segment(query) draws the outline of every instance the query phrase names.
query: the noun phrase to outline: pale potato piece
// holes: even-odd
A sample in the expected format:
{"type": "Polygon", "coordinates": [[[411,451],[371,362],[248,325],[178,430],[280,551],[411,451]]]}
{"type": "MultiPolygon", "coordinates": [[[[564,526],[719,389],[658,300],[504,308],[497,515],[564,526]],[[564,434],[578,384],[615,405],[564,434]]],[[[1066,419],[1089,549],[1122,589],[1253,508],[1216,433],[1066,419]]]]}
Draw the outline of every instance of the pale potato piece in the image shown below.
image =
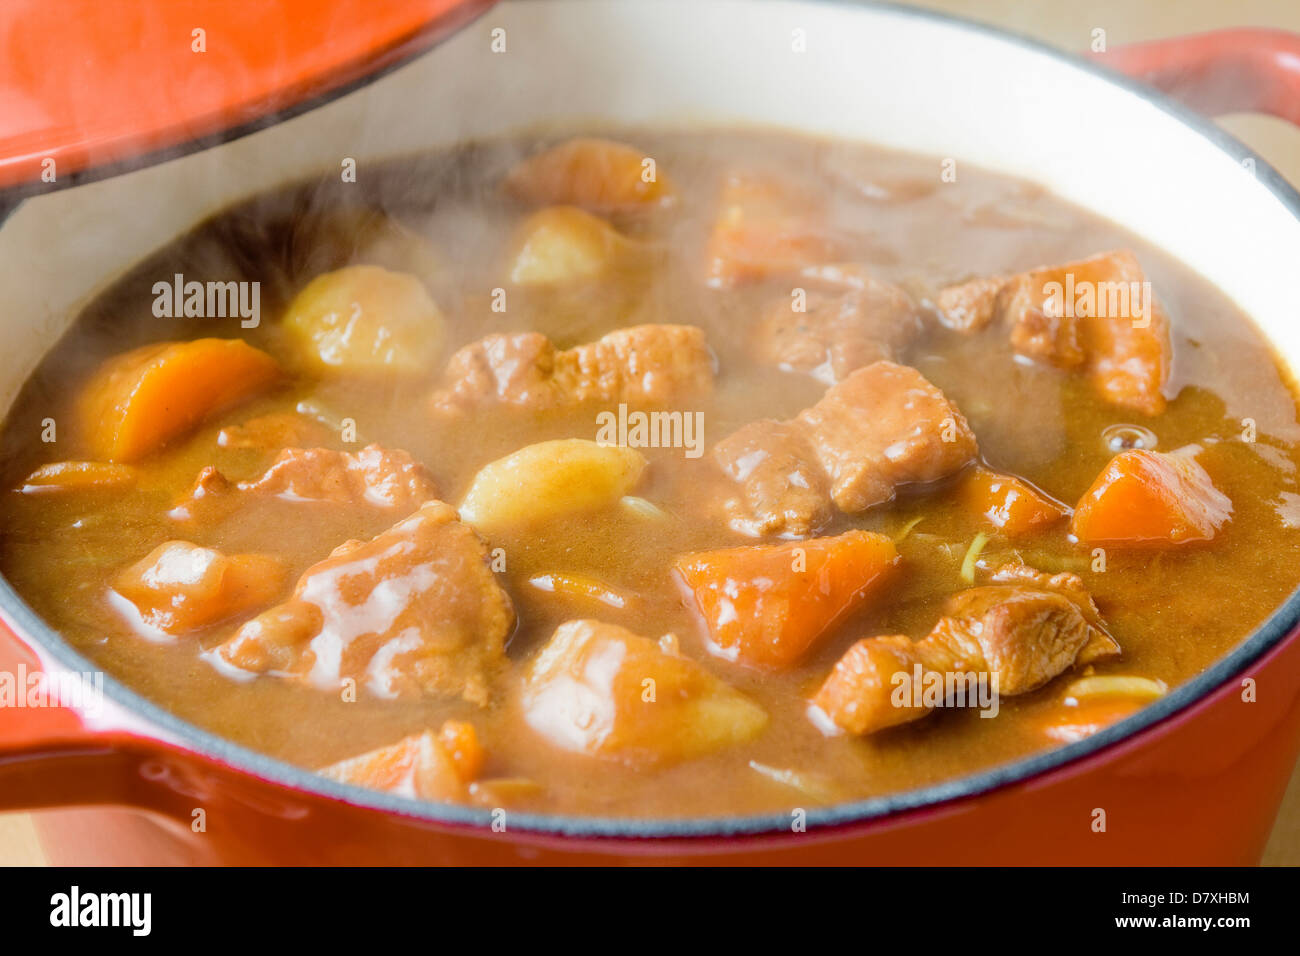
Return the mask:
{"type": "Polygon", "coordinates": [[[371,265],[353,265],[316,277],[292,300],[286,313],[285,326],[299,342],[308,365],[323,370],[362,374],[426,372],[435,366],[442,353],[446,336],[446,320],[417,277],[371,265]]]}
{"type": "Polygon", "coordinates": [[[598,277],[608,270],[634,247],[634,243],[619,233],[605,221],[574,206],[556,206],[543,209],[527,218],[516,231],[510,268],[510,280],[517,285],[547,285],[598,277]]]}
{"type": "Polygon", "coordinates": [[[460,509],[462,520],[485,532],[503,528],[524,527],[541,521],[594,510],[615,504],[635,486],[647,462],[640,452],[581,439],[563,439],[532,444],[484,466],[475,477],[460,509]]]}
{"type": "Polygon", "coordinates": [[[561,749],[641,767],[675,763],[750,740],[764,729],[768,718],[763,708],[691,659],[672,652],[673,640],[656,642],[616,625],[593,620],[573,620],[561,624],[530,666],[524,692],[525,719],[534,730],[561,749]]]}

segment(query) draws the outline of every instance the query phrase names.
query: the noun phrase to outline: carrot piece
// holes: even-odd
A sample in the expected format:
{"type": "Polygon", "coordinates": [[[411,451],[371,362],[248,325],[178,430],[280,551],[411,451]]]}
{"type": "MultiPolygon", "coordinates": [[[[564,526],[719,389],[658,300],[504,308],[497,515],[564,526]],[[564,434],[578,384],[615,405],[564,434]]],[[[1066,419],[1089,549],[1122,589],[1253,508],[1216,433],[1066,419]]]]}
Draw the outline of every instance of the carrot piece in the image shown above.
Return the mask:
{"type": "Polygon", "coordinates": [[[706,271],[709,284],[727,288],[737,283],[762,279],[774,274],[794,272],[838,258],[838,247],[810,202],[774,180],[743,175],[730,177],[722,188],[719,212],[708,241],[706,252],[706,271]]]}
{"type": "Polygon", "coordinates": [[[113,585],[116,593],[133,604],[145,624],[171,634],[177,634],[207,626],[268,604],[274,600],[284,583],[286,570],[277,558],[260,554],[226,555],[219,551],[179,540],[165,542],[140,561],[124,570],[113,585]]]}
{"type": "Polygon", "coordinates": [[[1043,734],[1062,743],[1071,743],[1086,738],[1127,717],[1139,710],[1146,702],[1120,698],[1090,700],[1067,708],[1043,725],[1043,734]]]}
{"type": "Polygon", "coordinates": [[[88,461],[63,461],[43,465],[35,469],[24,481],[18,490],[26,494],[67,492],[106,488],[119,488],[134,483],[138,476],[136,469],[127,465],[88,461]]]}
{"type": "Polygon", "coordinates": [[[623,611],[638,603],[636,596],[626,594],[595,579],[580,575],[555,572],[535,576],[529,579],[529,584],[541,591],[593,600],[623,611]]]}
{"type": "Polygon", "coordinates": [[[417,798],[449,800],[465,799],[468,795],[467,786],[481,771],[485,758],[473,725],[459,721],[446,721],[438,732],[430,730],[408,736],[396,742],[338,762],[320,770],[322,775],[338,781],[417,798]]]}
{"type": "Polygon", "coordinates": [[[1211,540],[1232,515],[1232,502],[1215,487],[1208,473],[1189,455],[1131,449],[1114,457],[1079,501],[1071,523],[1071,532],[1083,543],[1156,548],[1211,540]]]}
{"type": "Polygon", "coordinates": [[[322,769],[321,774],[332,779],[377,790],[415,796],[416,766],[421,762],[421,754],[433,743],[432,732],[411,735],[396,742],[338,762],[322,769]]]}
{"type": "Polygon", "coordinates": [[[670,203],[675,198],[675,189],[669,180],[656,170],[653,179],[646,181],[647,157],[639,150],[621,143],[596,138],[578,138],[558,145],[526,159],[513,168],[505,181],[506,190],[523,201],[545,205],[574,205],[598,212],[670,203]]]}
{"type": "Polygon", "coordinates": [[[981,515],[1008,537],[1020,537],[1038,530],[1058,521],[1070,513],[1070,509],[1023,479],[978,466],[969,471],[962,481],[959,491],[959,499],[964,507],[981,515]]]}
{"type": "Polygon", "coordinates": [[[677,561],[675,570],[691,591],[708,629],[713,654],[761,669],[786,669],[801,660],[831,627],[859,606],[901,561],[891,539],[883,535],[857,530],[834,536],[787,544],[750,546],[686,555],[677,561]]]}
{"type": "Polygon", "coordinates": [[[437,736],[438,742],[450,757],[458,775],[463,782],[468,783],[478,778],[487,758],[473,725],[465,721],[448,720],[444,723],[437,736]]]}
{"type": "Polygon", "coordinates": [[[183,342],[150,344],[110,359],[89,381],[81,401],[81,420],[96,456],[111,462],[134,461],[154,451],[215,413],[235,405],[270,386],[280,375],[279,365],[270,356],[240,340],[206,339],[183,342]]]}

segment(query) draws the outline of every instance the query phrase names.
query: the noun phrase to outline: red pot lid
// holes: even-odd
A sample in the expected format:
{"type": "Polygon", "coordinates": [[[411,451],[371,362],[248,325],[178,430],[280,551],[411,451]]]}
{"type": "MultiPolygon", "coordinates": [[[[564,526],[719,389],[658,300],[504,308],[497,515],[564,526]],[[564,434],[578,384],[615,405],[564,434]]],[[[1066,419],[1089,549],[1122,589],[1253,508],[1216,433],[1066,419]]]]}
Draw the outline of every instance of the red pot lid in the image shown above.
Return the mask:
{"type": "Polygon", "coordinates": [[[17,186],[26,192],[65,185],[81,176],[103,175],[127,164],[251,128],[279,114],[301,109],[422,52],[493,5],[496,0],[168,0],[156,3],[117,3],[93,0],[6,0],[0,18],[0,189],[17,186]]]}

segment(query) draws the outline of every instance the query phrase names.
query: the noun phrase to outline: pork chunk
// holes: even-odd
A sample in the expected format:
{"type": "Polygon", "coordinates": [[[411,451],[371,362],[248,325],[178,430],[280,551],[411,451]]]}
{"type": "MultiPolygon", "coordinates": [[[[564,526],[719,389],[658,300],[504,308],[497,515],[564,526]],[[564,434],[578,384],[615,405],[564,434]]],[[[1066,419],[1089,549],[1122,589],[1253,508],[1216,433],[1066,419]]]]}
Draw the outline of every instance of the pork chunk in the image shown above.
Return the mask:
{"type": "Polygon", "coordinates": [[[572,620],[561,625],[531,664],[524,692],[525,720],[537,733],[561,749],[639,767],[664,765],[689,759],[754,738],[768,722],[763,709],[692,660],[677,653],[674,639],[670,635],[656,642],[621,627],[594,620],[572,620]]]}
{"type": "Polygon", "coordinates": [[[1161,414],[1167,403],[1162,391],[1168,380],[1172,348],[1167,314],[1155,298],[1135,256],[1125,249],[1055,266],[1036,269],[1007,278],[989,277],[942,289],[936,301],[946,324],[961,331],[974,331],[996,320],[1006,325],[1014,349],[1024,356],[1086,375],[1097,393],[1114,405],[1148,415],[1161,414]]]}
{"type": "Polygon", "coordinates": [[[203,468],[193,486],[168,513],[171,518],[186,525],[233,515],[244,495],[261,495],[291,502],[328,502],[408,513],[439,494],[430,473],[405,451],[386,449],[373,443],[355,454],[324,449],[285,448],[259,479],[234,483],[213,465],[203,468]]]}
{"type": "Polygon", "coordinates": [[[723,507],[729,526],[740,533],[755,537],[806,538],[816,533],[828,524],[832,516],[829,483],[801,429],[792,423],[761,420],[746,425],[714,447],[713,458],[735,485],[734,493],[723,500],[723,507]]]}
{"type": "Polygon", "coordinates": [[[459,350],[449,362],[442,384],[431,400],[435,414],[451,417],[479,407],[501,405],[537,411],[595,403],[664,406],[682,403],[711,392],[715,365],[702,331],[696,327],[658,324],[619,329],[594,342],[559,351],[540,333],[494,334],[459,350]]]}
{"type": "Polygon", "coordinates": [[[837,664],[812,701],[836,726],[853,734],[866,734],[926,716],[932,705],[918,705],[909,685],[918,671],[942,679],[966,674],[968,689],[972,679],[996,680],[997,693],[1012,696],[1033,691],[1068,668],[1119,655],[1120,647],[1108,631],[1082,581],[1072,574],[1049,575],[1024,566],[1005,566],[992,576],[995,583],[958,592],[947,601],[943,615],[926,638],[915,642],[899,634],[859,640],[837,664]],[[904,693],[894,696],[901,684],[904,693]]]}
{"type": "Polygon", "coordinates": [[[882,359],[897,360],[922,330],[919,312],[905,291],[888,283],[872,279],[866,281],[863,288],[830,298],[815,293],[808,296],[807,311],[795,312],[791,300],[784,297],[770,309],[758,327],[754,347],[758,360],[788,371],[806,372],[827,385],[835,384],[857,369],[882,359]]]}
{"type": "Polygon", "coordinates": [[[492,676],[505,664],[505,643],[515,623],[512,604],[488,567],[486,547],[468,526],[458,522],[454,508],[440,501],[428,501],[415,513],[368,542],[348,541],[302,575],[290,599],[251,620],[214,651],[218,663],[241,670],[296,679],[335,692],[350,677],[376,697],[453,696],[486,705],[492,676]]]}
{"type": "Polygon", "coordinates": [[[988,326],[998,314],[999,297],[1007,281],[1004,276],[978,278],[943,288],[937,294],[935,303],[938,309],[941,321],[947,326],[957,331],[972,333],[988,326]]]}
{"type": "Polygon", "coordinates": [[[409,512],[424,502],[437,496],[438,490],[427,470],[404,451],[387,449],[373,443],[355,454],[319,448],[285,448],[263,476],[255,481],[238,483],[241,492],[270,495],[293,501],[324,501],[409,512]]]}
{"type": "Polygon", "coordinates": [[[958,471],[975,458],[978,450],[975,437],[962,413],[940,391],[913,368],[882,361],[856,371],[797,417],[822,467],[830,479],[832,499],[843,512],[854,513],[893,499],[897,485],[935,481],[958,471]]]}
{"type": "Polygon", "coordinates": [[[1010,584],[1000,584],[968,589],[950,597],[940,621],[922,643],[924,660],[931,670],[985,671],[997,675],[1001,694],[1014,695],[1032,691],[1076,663],[1082,655],[1086,662],[1120,653],[1118,644],[1096,623],[1091,622],[1075,596],[1053,589],[1010,584]]]}
{"type": "Polygon", "coordinates": [[[899,485],[936,481],[960,470],[977,456],[976,440],[961,412],[915,369],[881,360],[851,374],[791,422],[759,421],[747,425],[714,447],[713,458],[738,489],[724,499],[724,510],[731,528],[751,536],[807,537],[825,526],[833,513],[832,505],[849,514],[892,500],[899,485]]]}
{"type": "Polygon", "coordinates": [[[332,431],[322,423],[296,412],[276,412],[253,418],[238,425],[227,426],[218,434],[218,446],[229,449],[252,449],[260,451],[276,451],[289,447],[307,446],[326,441],[332,437],[332,431]]]}

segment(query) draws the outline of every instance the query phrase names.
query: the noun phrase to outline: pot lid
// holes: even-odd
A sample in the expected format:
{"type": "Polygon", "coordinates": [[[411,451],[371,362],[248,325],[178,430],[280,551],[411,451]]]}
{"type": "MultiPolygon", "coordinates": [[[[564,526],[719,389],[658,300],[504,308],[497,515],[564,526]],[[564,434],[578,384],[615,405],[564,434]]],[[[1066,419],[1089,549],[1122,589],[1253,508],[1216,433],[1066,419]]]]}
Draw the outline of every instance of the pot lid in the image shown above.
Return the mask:
{"type": "Polygon", "coordinates": [[[168,0],[162,4],[106,3],[101,0],[6,0],[0,31],[0,188],[32,193],[114,173],[247,133],[341,93],[424,51],[492,6],[495,0],[168,0]]]}

